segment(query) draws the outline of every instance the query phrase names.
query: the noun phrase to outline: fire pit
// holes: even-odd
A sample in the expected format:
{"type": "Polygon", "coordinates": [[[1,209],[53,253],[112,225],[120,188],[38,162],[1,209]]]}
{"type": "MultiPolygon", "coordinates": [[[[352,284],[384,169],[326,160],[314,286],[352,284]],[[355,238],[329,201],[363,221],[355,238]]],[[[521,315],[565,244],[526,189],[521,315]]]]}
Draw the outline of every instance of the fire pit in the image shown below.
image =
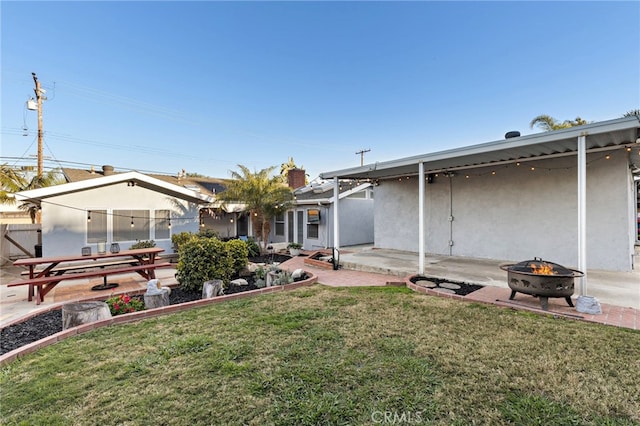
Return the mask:
{"type": "Polygon", "coordinates": [[[583,272],[567,268],[551,262],[546,262],[539,258],[532,260],[525,261],[515,264],[503,264],[499,267],[508,272],[508,285],[512,291],[509,299],[513,300],[517,292],[531,295],[540,298],[541,306],[544,311],[548,310],[548,297],[564,297],[570,307],[574,307],[571,298],[574,292],[574,278],[584,276],[583,272]]]}

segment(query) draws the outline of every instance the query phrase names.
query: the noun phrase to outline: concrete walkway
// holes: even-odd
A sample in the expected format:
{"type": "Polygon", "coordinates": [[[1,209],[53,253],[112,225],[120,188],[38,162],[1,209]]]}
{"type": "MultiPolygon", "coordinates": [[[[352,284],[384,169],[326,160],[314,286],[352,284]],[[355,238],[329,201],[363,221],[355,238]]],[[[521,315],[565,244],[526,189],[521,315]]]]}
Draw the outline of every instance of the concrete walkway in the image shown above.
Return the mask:
{"type": "MultiPolygon", "coordinates": [[[[626,273],[617,273],[597,271],[588,271],[588,295],[596,297],[601,304],[603,313],[599,315],[585,315],[566,305],[565,299],[549,299],[549,312],[541,311],[539,299],[519,293],[513,301],[509,300],[510,293],[506,280],[506,273],[498,268],[499,262],[478,259],[445,257],[427,257],[425,264],[425,275],[433,277],[482,285],[486,287],[463,297],[457,296],[461,299],[562,316],[635,329],[640,329],[640,272],[626,273]]],[[[285,269],[291,270],[302,268],[316,275],[320,284],[337,287],[350,286],[366,286],[405,285],[407,278],[418,270],[417,254],[390,250],[380,250],[365,246],[348,248],[341,251],[340,262],[343,267],[337,271],[308,265],[304,262],[305,256],[294,257],[281,265],[285,269]]],[[[44,311],[58,308],[63,304],[72,301],[92,299],[103,300],[113,294],[143,292],[146,288],[146,281],[136,274],[119,275],[112,280],[120,283],[117,289],[96,292],[91,290],[92,285],[100,284],[102,280],[71,280],[62,282],[45,297],[45,301],[40,305],[27,301],[27,287],[8,287],[2,284],[20,277],[21,268],[3,267],[0,271],[0,328],[44,311]]],[[[174,268],[157,270],[157,276],[164,285],[176,285],[174,268]]]]}

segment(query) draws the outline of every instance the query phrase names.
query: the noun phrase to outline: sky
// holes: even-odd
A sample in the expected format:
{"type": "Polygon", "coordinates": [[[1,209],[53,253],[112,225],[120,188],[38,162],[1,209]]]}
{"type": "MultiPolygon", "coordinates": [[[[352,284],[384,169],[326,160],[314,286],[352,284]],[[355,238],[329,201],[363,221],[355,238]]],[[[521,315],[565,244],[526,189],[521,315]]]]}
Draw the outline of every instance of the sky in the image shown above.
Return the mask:
{"type": "Polygon", "coordinates": [[[1,1],[1,163],[20,166],[37,164],[37,112],[26,109],[26,101],[34,95],[33,71],[47,92],[43,107],[45,168],[113,165],[117,171],[133,170],[171,174],[186,172],[227,179],[240,163],[255,171],[287,162],[290,157],[314,179],[324,172],[373,163],[504,139],[505,132],[518,129],[523,135],[540,132],[528,125],[533,118],[543,113],[562,121],[579,117],[589,121],[611,120],[640,107],[640,2],[507,2],[416,1],[412,2],[328,2],[107,1],[37,2],[1,1]]]}

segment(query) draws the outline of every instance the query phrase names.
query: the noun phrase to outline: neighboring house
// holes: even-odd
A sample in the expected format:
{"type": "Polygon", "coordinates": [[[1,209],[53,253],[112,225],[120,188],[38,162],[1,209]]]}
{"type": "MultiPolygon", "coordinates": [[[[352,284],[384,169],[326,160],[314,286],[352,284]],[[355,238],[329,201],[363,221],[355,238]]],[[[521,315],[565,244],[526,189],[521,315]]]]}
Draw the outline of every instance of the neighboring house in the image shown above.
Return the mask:
{"type": "MultiPolygon", "coordinates": [[[[294,204],[292,208],[278,215],[274,219],[271,227],[270,242],[276,243],[285,242],[296,242],[302,244],[304,249],[309,250],[328,248],[334,246],[334,235],[333,231],[335,198],[333,194],[333,181],[310,184],[294,189],[294,204]]],[[[373,185],[369,183],[360,183],[351,180],[341,181],[339,187],[341,232],[340,241],[343,246],[374,243],[373,205],[373,185]]],[[[295,177],[289,179],[289,185],[293,188],[297,186],[295,177]]],[[[304,181],[304,170],[302,176],[304,181]]]]}
{"type": "MultiPolygon", "coordinates": [[[[326,179],[369,179],[375,182],[374,227],[375,247],[411,251],[418,253],[419,273],[423,273],[426,253],[513,261],[520,261],[538,257],[571,267],[630,272],[633,268],[634,245],[638,234],[638,185],[635,180],[640,172],[640,123],[638,117],[629,117],[555,131],[523,136],[450,150],[322,173],[320,177],[326,179]]],[[[339,222],[340,246],[348,227],[339,222]]]]}
{"type": "Polygon", "coordinates": [[[50,256],[80,253],[83,247],[90,246],[95,253],[98,242],[117,243],[125,250],[138,241],[151,240],[168,252],[172,252],[171,235],[182,231],[197,232],[202,228],[201,206],[214,208],[214,198],[217,187],[210,181],[201,185],[183,177],[155,177],[136,172],[115,173],[111,167],[105,166],[101,172],[70,169],[62,170],[69,183],[16,193],[17,201],[32,201],[40,205],[42,214],[42,255],[50,256]]]}

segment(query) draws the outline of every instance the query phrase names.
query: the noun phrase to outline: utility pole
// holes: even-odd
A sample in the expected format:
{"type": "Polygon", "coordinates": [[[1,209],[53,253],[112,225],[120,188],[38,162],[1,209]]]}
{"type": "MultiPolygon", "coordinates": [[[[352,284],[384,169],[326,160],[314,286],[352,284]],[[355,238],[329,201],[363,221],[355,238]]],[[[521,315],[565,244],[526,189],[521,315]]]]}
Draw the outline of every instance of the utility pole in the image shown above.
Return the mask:
{"type": "Polygon", "coordinates": [[[361,157],[361,166],[363,166],[364,162],[364,153],[370,152],[372,150],[368,149],[364,150],[364,149],[357,152],[356,151],[356,155],[360,155],[361,157]]]}
{"type": "Polygon", "coordinates": [[[42,107],[42,103],[46,98],[43,96],[44,92],[41,88],[40,82],[38,80],[35,73],[32,73],[33,78],[35,85],[34,91],[36,96],[37,102],[38,124],[38,129],[37,168],[37,176],[39,180],[42,178],[43,172],[43,128],[42,107]]]}

